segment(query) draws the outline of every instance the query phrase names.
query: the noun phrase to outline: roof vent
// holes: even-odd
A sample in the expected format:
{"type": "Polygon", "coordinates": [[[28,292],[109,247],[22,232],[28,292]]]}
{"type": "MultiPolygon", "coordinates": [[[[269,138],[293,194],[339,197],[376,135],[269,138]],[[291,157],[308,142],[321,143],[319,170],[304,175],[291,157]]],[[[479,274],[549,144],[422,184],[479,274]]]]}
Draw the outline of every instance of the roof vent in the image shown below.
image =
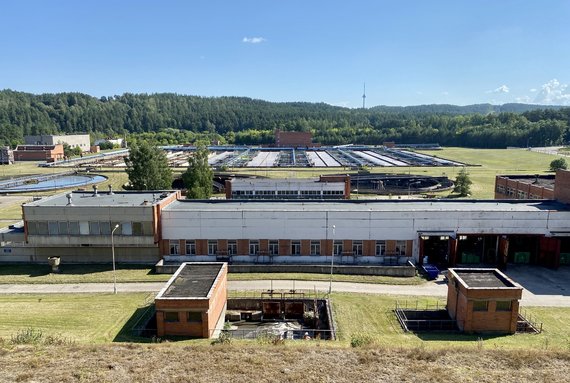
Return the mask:
{"type": "Polygon", "coordinates": [[[68,200],[67,206],[73,206],[72,201],[72,194],[70,193],[66,195],[66,196],[68,200]]]}
{"type": "Polygon", "coordinates": [[[112,189],[112,185],[110,183],[108,186],[109,191],[109,195],[113,195],[114,194],[112,189]]]}
{"type": "Polygon", "coordinates": [[[97,185],[93,185],[93,193],[94,191],[93,195],[94,197],[98,197],[97,185]]]}

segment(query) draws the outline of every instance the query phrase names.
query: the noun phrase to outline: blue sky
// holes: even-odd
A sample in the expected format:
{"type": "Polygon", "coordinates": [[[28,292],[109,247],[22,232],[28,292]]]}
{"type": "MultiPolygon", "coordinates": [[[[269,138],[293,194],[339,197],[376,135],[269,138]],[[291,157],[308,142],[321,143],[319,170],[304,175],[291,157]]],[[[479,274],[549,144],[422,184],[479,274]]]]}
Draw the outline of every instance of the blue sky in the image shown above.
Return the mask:
{"type": "Polygon", "coordinates": [[[206,96],[243,96],[274,101],[322,102],[350,107],[360,107],[364,81],[367,89],[367,106],[442,103],[456,104],[522,102],[570,105],[570,35],[570,1],[492,0],[418,1],[335,1],[216,1],[118,1],[50,1],[4,0],[0,6],[0,87],[35,93],[77,91],[97,96],[107,96],[129,92],[170,92],[206,96]]]}

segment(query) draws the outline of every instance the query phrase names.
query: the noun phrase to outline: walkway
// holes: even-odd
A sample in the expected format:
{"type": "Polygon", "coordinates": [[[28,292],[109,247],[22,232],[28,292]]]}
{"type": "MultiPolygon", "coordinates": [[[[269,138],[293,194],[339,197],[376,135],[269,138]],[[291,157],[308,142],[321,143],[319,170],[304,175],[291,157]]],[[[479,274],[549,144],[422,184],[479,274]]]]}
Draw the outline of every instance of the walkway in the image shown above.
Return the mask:
{"type": "MultiPolygon", "coordinates": [[[[447,287],[443,281],[439,280],[421,285],[394,285],[372,284],[345,282],[333,282],[332,287],[333,292],[342,292],[414,296],[423,296],[446,297],[447,287]]],[[[0,285],[0,294],[33,293],[37,294],[56,293],[108,293],[113,291],[113,283],[83,283],[79,284],[6,284],[0,285]]],[[[228,281],[229,290],[241,291],[266,290],[272,288],[278,290],[288,290],[292,289],[328,291],[329,283],[322,281],[259,280],[255,281],[228,281]]],[[[529,306],[570,307],[570,296],[559,294],[534,294],[530,291],[525,289],[523,293],[522,306],[529,306]]],[[[148,282],[144,283],[117,283],[117,292],[157,292],[164,286],[164,282],[148,282]]]]}

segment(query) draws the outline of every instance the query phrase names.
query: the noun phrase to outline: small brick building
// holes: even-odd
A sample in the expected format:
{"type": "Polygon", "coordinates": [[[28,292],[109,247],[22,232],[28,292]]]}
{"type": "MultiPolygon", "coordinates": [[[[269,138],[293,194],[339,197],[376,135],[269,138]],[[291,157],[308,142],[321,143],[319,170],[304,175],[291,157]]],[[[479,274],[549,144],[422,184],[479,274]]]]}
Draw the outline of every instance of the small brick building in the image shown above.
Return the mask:
{"type": "Polygon", "coordinates": [[[465,332],[486,332],[515,333],[517,329],[519,302],[522,296],[522,287],[497,269],[479,268],[451,268],[448,272],[448,286],[447,305],[449,316],[456,321],[459,329],[465,332]]]}
{"type": "Polygon", "coordinates": [[[312,139],[312,134],[309,132],[303,132],[285,131],[275,130],[275,147],[309,147],[313,146],[312,139]]]}
{"type": "Polygon", "coordinates": [[[224,321],[227,304],[227,264],[220,262],[188,262],[182,264],[155,298],[157,332],[157,336],[181,336],[205,338],[213,337],[216,331],[223,328],[224,321]]]}

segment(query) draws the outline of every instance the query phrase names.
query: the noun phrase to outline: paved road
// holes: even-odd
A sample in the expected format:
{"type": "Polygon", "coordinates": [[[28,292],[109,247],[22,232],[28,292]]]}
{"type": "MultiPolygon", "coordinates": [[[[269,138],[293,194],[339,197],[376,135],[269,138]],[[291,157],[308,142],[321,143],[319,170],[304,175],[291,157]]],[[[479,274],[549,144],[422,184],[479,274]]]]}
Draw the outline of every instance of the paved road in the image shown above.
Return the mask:
{"type": "MultiPolygon", "coordinates": [[[[419,286],[407,285],[389,285],[343,282],[333,282],[332,286],[333,292],[346,292],[414,296],[423,296],[446,297],[447,287],[443,281],[439,280],[434,282],[429,282],[419,286]]],[[[0,294],[29,293],[94,293],[113,292],[113,283],[82,283],[80,284],[6,284],[0,285],[0,294]]],[[[258,281],[229,281],[229,289],[239,291],[266,290],[271,288],[279,290],[302,289],[324,291],[328,291],[329,283],[321,281],[276,281],[260,280],[258,281]]],[[[551,291],[547,294],[534,293],[525,289],[523,293],[522,306],[537,306],[570,307],[570,296],[551,291]]],[[[147,282],[145,283],[117,283],[118,292],[157,292],[164,286],[164,282],[147,282]]]]}

